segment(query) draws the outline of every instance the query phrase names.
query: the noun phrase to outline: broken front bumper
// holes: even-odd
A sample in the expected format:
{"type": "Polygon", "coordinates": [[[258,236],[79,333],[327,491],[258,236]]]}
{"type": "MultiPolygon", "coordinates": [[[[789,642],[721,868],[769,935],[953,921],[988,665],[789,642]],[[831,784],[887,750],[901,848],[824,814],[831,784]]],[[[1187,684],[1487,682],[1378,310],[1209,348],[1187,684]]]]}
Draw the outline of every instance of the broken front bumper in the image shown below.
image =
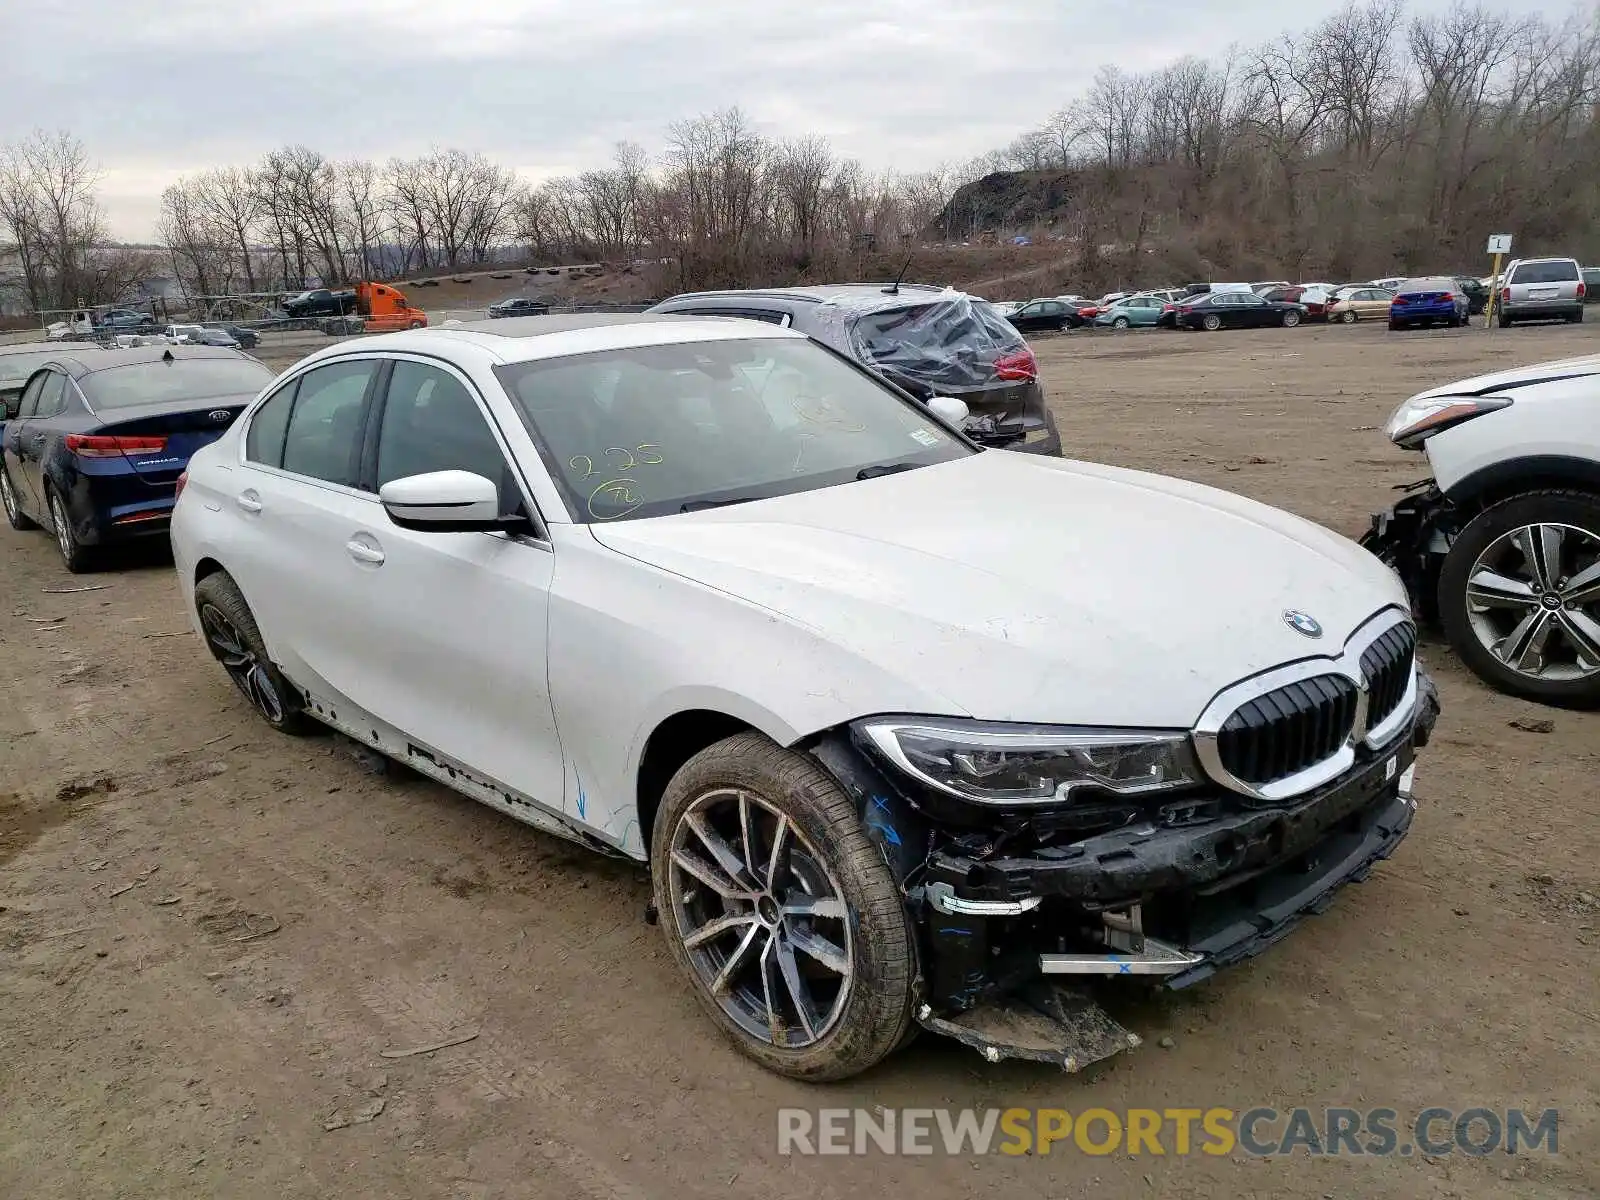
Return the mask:
{"type": "MultiPolygon", "coordinates": [[[[1438,713],[1437,693],[1429,676],[1419,671],[1417,711],[1407,731],[1333,782],[1290,803],[1251,807],[1232,797],[1227,806],[1195,804],[1186,817],[1128,825],[1077,841],[1010,855],[973,850],[974,838],[954,838],[915,862],[900,832],[884,854],[906,879],[908,902],[918,923],[924,999],[917,1018],[926,1028],[972,1045],[990,1058],[1021,1057],[1078,1067],[1139,1043],[1082,989],[1096,979],[1138,977],[1168,989],[1183,988],[1269,948],[1309,915],[1323,912],[1344,885],[1361,880],[1405,838],[1415,813],[1413,756],[1430,738],[1438,713]]],[[[882,807],[884,796],[868,791],[869,805],[882,807]]],[[[865,781],[841,776],[852,791],[865,781]]],[[[867,831],[877,828],[869,807],[867,831]]]]}

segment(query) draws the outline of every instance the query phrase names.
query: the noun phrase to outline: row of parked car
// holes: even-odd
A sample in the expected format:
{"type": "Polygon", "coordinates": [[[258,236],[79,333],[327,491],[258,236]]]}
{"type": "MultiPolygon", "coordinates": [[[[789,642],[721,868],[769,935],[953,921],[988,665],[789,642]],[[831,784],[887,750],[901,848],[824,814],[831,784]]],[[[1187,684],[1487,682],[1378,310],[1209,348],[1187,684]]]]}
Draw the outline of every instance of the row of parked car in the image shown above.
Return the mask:
{"type": "Polygon", "coordinates": [[[1093,300],[1074,294],[995,304],[996,309],[1021,332],[1042,332],[1091,327],[1124,329],[1147,326],[1212,330],[1266,325],[1293,326],[1305,322],[1354,323],[1363,320],[1385,320],[1392,330],[1437,326],[1460,326],[1487,310],[1493,292],[1497,321],[1503,328],[1520,321],[1558,319],[1582,322],[1584,305],[1600,301],[1600,269],[1584,269],[1572,258],[1514,260],[1498,280],[1456,276],[1396,277],[1343,285],[1320,282],[1201,283],[1129,293],[1114,292],[1093,300]]]}

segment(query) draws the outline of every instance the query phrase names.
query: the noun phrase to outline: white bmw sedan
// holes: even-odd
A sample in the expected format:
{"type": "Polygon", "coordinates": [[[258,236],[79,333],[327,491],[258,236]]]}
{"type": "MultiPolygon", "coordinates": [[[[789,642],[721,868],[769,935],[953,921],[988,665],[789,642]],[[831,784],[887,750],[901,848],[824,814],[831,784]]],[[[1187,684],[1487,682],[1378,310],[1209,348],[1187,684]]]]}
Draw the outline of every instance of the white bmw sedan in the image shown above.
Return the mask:
{"type": "Polygon", "coordinates": [[[747,1055],[794,1078],[836,1079],[870,1067],[921,1027],[965,1041],[993,1060],[1010,1054],[1075,1067],[1139,1042],[1075,985],[1105,975],[1182,988],[1264,948],[1391,852],[1412,822],[1412,759],[1438,712],[1399,581],[1375,557],[1321,527],[1235,496],[1167,478],[974,446],[946,418],[960,406],[919,403],[850,361],[783,327],[711,317],[531,317],[347,341],[310,356],[279,379],[189,465],[170,530],[186,605],[209,649],[267,723],[289,734],[328,726],[526,823],[648,865],[657,918],[675,958],[711,1016],[747,1055]]]}

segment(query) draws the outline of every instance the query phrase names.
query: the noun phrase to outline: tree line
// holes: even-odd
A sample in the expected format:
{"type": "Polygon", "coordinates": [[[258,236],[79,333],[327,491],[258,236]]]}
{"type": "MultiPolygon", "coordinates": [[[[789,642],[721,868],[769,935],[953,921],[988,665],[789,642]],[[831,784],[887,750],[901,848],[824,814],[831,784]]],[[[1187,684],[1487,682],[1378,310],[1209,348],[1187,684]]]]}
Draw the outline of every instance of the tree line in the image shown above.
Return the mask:
{"type": "MultiPolygon", "coordinates": [[[[954,183],[946,169],[907,175],[870,172],[857,161],[839,157],[820,136],[781,141],[764,136],[737,107],[671,124],[664,149],[653,158],[636,144],[619,144],[609,165],[532,186],[478,152],[440,148],[415,158],[334,160],[305,145],[283,146],[252,166],[222,166],[179,179],[161,195],[158,232],[169,270],[193,297],[294,290],[314,280],[333,287],[356,279],[468,268],[519,252],[535,262],[666,260],[674,287],[712,286],[807,272],[842,270],[853,247],[898,242],[929,223],[947,200],[954,183]]],[[[68,133],[39,133],[0,152],[0,225],[18,256],[29,300],[37,310],[116,300],[138,272],[159,269],[147,255],[105,251],[105,223],[94,189],[97,176],[84,146],[68,133]]]]}
{"type": "Polygon", "coordinates": [[[1179,272],[1203,278],[1208,265],[1245,278],[1266,271],[1345,278],[1401,270],[1455,270],[1482,261],[1487,233],[1513,233],[1518,251],[1600,256],[1595,217],[1600,171],[1600,9],[1558,19],[1464,2],[1443,13],[1408,15],[1402,0],[1355,2],[1304,33],[1286,35],[1213,61],[1190,57],[1141,75],[1103,66],[1086,91],[984,162],[989,170],[1071,173],[1070,200],[1047,217],[1077,241],[1080,275],[1113,275],[1157,251],[1179,272]]]}

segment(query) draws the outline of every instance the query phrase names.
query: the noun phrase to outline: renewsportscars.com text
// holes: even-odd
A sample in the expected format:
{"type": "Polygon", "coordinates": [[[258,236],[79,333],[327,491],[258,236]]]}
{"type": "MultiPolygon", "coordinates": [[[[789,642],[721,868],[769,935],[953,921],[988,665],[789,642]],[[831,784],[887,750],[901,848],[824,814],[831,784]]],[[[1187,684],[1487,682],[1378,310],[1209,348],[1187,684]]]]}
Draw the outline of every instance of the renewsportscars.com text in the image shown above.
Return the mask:
{"type": "Polygon", "coordinates": [[[1558,1154],[1559,1110],[1427,1107],[1409,1118],[1390,1108],[1248,1109],[1212,1108],[1054,1109],[1050,1108],[968,1109],[779,1109],[777,1122],[778,1152],[783,1155],[1016,1155],[1062,1153],[1145,1156],[1230,1155],[1237,1152],[1260,1157],[1300,1154],[1360,1157],[1484,1155],[1496,1152],[1558,1154]]]}

